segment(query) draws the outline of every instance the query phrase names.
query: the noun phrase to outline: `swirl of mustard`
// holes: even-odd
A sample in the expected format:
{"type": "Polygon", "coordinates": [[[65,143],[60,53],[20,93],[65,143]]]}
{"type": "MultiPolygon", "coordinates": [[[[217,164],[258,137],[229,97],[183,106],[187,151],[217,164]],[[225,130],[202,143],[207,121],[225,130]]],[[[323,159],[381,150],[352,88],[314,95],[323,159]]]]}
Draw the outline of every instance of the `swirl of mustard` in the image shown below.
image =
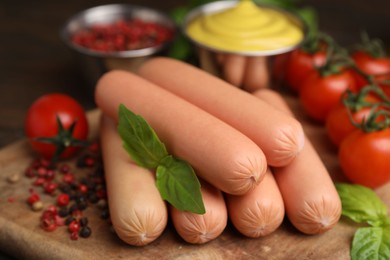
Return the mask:
{"type": "Polygon", "coordinates": [[[303,40],[304,34],[301,26],[292,20],[291,17],[275,9],[257,6],[252,0],[240,0],[234,7],[210,14],[208,14],[198,17],[189,23],[186,29],[187,35],[194,40],[204,45],[218,50],[238,52],[247,51],[266,51],[290,47],[296,45],[303,40]]]}

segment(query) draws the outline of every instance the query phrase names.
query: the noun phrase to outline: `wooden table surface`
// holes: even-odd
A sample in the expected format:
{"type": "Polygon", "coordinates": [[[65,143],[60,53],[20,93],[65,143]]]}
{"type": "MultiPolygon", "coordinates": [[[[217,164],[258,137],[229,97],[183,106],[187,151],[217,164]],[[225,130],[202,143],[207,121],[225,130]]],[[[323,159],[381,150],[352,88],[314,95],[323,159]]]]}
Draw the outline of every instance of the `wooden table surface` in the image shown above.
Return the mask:
{"type": "MultiPolygon", "coordinates": [[[[86,8],[102,4],[116,3],[119,1],[80,0],[57,1],[43,0],[29,1],[25,0],[17,1],[6,0],[0,2],[0,147],[10,144],[24,137],[23,129],[25,113],[30,104],[38,97],[48,92],[61,92],[69,94],[76,98],[87,110],[95,107],[90,90],[86,87],[86,83],[79,70],[71,52],[61,41],[59,34],[59,30],[66,19],[73,14],[86,8]]],[[[360,31],[365,30],[373,37],[380,37],[390,50],[390,31],[388,27],[390,23],[390,0],[346,0],[342,1],[332,0],[321,0],[311,1],[305,0],[304,4],[314,7],[319,14],[320,28],[331,35],[340,43],[344,45],[350,45],[358,41],[360,31]]],[[[132,3],[156,8],[167,12],[180,5],[184,1],[172,0],[159,1],[155,0],[133,0],[132,3]]],[[[7,259],[12,257],[0,252],[0,259],[7,259]]]]}

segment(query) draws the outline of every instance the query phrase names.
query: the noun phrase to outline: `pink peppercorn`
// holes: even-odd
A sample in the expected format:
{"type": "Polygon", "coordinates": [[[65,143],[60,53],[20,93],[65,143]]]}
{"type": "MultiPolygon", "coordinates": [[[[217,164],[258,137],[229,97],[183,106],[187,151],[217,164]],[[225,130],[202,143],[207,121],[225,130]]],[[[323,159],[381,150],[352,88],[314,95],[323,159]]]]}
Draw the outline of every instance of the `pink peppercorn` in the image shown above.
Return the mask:
{"type": "Polygon", "coordinates": [[[80,184],[78,187],[78,189],[81,193],[85,193],[84,194],[88,192],[88,186],[84,184],[80,184]]]}
{"type": "Polygon", "coordinates": [[[68,230],[72,233],[76,232],[78,233],[80,229],[80,225],[78,221],[77,220],[73,220],[68,226],[68,230]]]}
{"type": "Polygon", "coordinates": [[[40,177],[45,177],[47,172],[47,168],[46,168],[42,166],[40,166],[37,170],[37,175],[40,177]]]}
{"type": "Polygon", "coordinates": [[[68,164],[64,164],[60,166],[59,171],[62,173],[68,173],[70,170],[70,166],[68,164]]]}
{"type": "Polygon", "coordinates": [[[28,197],[27,202],[28,204],[32,205],[36,202],[40,200],[40,196],[36,193],[33,193],[28,197]]]}
{"type": "Polygon", "coordinates": [[[70,173],[67,173],[63,175],[62,181],[69,184],[74,182],[75,180],[75,179],[74,175],[70,173]]]}
{"type": "Polygon", "coordinates": [[[34,171],[33,167],[28,167],[25,171],[25,176],[31,178],[35,177],[36,176],[35,169],[34,171]]]}
{"type": "Polygon", "coordinates": [[[79,236],[78,232],[72,232],[70,237],[72,241],[73,240],[78,240],[79,236]]]}
{"type": "Polygon", "coordinates": [[[45,177],[47,180],[53,180],[55,176],[55,171],[51,169],[47,170],[45,177]]]}
{"type": "Polygon", "coordinates": [[[51,182],[47,182],[49,183],[46,183],[44,187],[44,191],[49,194],[51,194],[57,189],[58,185],[58,184],[51,182]]]}
{"type": "Polygon", "coordinates": [[[41,226],[44,230],[49,232],[54,231],[57,227],[56,223],[52,221],[53,220],[49,218],[45,218],[41,220],[41,226]]]}
{"type": "Polygon", "coordinates": [[[33,183],[34,186],[42,186],[46,181],[46,179],[42,177],[38,177],[38,179],[37,177],[33,183]]]}
{"type": "Polygon", "coordinates": [[[64,193],[60,194],[57,198],[57,205],[61,207],[67,206],[69,204],[70,198],[68,194],[64,193]]]}
{"type": "Polygon", "coordinates": [[[88,157],[85,157],[84,162],[87,167],[93,167],[95,165],[96,161],[96,159],[90,156],[86,156],[88,157]]]}
{"type": "Polygon", "coordinates": [[[58,212],[57,207],[54,205],[49,205],[46,209],[46,211],[50,212],[52,214],[57,214],[58,212]]]}

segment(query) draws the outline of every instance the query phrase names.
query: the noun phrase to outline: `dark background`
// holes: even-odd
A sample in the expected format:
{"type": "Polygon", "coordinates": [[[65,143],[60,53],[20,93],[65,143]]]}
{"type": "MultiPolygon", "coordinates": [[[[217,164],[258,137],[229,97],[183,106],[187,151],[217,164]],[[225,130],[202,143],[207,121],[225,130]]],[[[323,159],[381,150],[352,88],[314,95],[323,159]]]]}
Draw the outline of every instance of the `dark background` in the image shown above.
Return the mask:
{"type": "MultiPolygon", "coordinates": [[[[0,148],[24,137],[23,128],[25,112],[31,103],[38,97],[49,92],[63,92],[71,95],[81,102],[85,109],[90,109],[94,107],[92,94],[87,87],[71,52],[61,41],[59,34],[59,30],[64,22],[72,15],[84,9],[101,4],[118,3],[118,1],[78,0],[57,1],[47,0],[22,1],[18,0],[1,0],[0,5],[0,148]]],[[[341,45],[349,46],[359,41],[360,33],[363,29],[372,37],[377,37],[383,40],[388,50],[390,45],[390,0],[384,0],[316,0],[314,1],[302,1],[304,5],[313,7],[318,12],[320,29],[334,37],[341,45]]],[[[152,0],[135,0],[126,2],[155,8],[168,12],[174,8],[186,3],[185,1],[171,0],[160,1],[152,0]]],[[[0,254],[0,259],[7,257],[0,254]]]]}

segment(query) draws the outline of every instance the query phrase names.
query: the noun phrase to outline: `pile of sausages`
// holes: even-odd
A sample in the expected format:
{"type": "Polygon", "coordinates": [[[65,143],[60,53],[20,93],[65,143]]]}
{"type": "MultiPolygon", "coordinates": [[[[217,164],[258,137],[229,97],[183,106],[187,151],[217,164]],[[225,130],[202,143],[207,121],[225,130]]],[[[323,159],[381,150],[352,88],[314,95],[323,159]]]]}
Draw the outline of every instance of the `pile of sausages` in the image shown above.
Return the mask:
{"type": "Polygon", "coordinates": [[[257,90],[251,93],[238,88],[192,65],[171,58],[157,57],[147,61],[135,72],[111,71],[100,77],[95,90],[95,102],[102,112],[100,133],[111,219],[117,235],[128,244],[139,246],[149,244],[162,234],[170,217],[177,232],[186,242],[200,244],[215,239],[223,232],[229,219],[236,229],[247,237],[260,237],[270,234],[282,224],[285,214],[296,228],[306,234],[318,234],[329,230],[338,222],[341,212],[341,203],[329,173],[305,134],[300,123],[295,119],[281,96],[269,88],[257,90]],[[123,104],[135,113],[141,115],[153,128],[170,153],[190,163],[201,181],[201,190],[206,211],[204,215],[179,211],[163,201],[156,187],[154,172],[137,166],[122,147],[122,143],[116,128],[119,104],[123,104]]]}

